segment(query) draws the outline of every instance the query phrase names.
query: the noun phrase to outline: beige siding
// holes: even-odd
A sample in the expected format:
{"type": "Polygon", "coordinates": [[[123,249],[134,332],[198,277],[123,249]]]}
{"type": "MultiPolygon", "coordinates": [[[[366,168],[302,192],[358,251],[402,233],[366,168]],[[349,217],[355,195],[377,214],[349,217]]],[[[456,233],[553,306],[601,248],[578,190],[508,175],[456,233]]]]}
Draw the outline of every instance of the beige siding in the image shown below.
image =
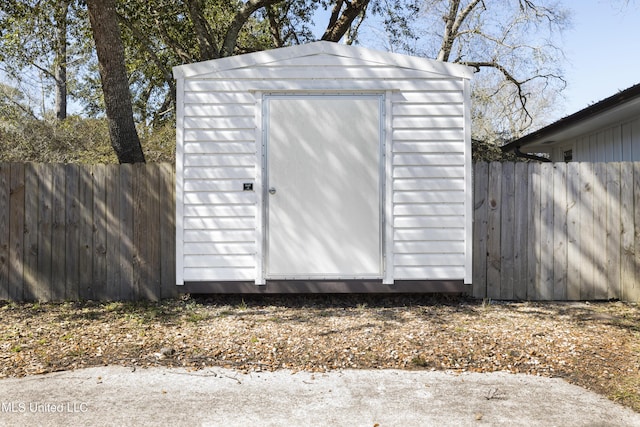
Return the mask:
{"type": "Polygon", "coordinates": [[[640,118],[637,119],[618,123],[614,125],[599,129],[569,140],[558,143],[556,148],[552,150],[552,161],[564,161],[563,152],[569,149],[573,149],[573,161],[584,162],[609,162],[632,161],[640,161],[640,118]]]}

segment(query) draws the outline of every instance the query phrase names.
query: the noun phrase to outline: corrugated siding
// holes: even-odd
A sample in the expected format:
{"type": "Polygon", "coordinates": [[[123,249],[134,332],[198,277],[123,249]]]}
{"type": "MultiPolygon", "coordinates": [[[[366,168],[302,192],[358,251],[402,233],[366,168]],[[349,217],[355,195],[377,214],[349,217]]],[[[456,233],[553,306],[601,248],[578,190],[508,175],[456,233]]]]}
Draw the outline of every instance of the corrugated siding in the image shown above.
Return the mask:
{"type": "Polygon", "coordinates": [[[322,55],[316,55],[186,79],[184,83],[184,223],[184,280],[256,280],[256,193],[242,191],[244,182],[252,182],[256,177],[256,102],[254,92],[305,90],[379,91],[392,90],[392,115],[393,167],[394,279],[460,279],[464,277],[465,226],[464,191],[465,187],[463,98],[464,82],[460,79],[450,79],[420,71],[369,63],[359,59],[322,55]]]}

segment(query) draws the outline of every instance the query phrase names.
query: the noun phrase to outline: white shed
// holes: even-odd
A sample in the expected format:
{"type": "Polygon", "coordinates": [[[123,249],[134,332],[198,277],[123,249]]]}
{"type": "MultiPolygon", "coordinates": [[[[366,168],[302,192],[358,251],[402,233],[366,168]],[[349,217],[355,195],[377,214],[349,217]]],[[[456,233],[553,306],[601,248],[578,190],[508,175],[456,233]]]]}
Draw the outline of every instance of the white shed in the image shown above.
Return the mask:
{"type": "Polygon", "coordinates": [[[416,292],[463,291],[471,283],[472,193],[470,126],[470,69],[464,66],[327,42],[319,42],[174,67],[177,84],[176,226],[177,285],[185,285],[185,292],[230,293],[257,292],[416,292]]]}

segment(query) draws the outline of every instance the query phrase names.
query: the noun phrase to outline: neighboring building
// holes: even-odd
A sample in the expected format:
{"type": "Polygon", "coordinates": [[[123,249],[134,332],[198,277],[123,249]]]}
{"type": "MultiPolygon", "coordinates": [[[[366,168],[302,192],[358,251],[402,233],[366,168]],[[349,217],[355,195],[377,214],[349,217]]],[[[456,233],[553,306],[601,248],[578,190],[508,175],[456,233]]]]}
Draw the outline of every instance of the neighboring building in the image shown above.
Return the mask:
{"type": "Polygon", "coordinates": [[[326,42],[319,42],[174,67],[177,84],[176,221],[177,285],[185,285],[185,292],[411,292],[462,291],[471,282],[472,214],[472,182],[470,128],[470,68],[459,65],[326,42]]]}
{"type": "Polygon", "coordinates": [[[542,153],[547,153],[550,160],[555,162],[570,161],[597,162],[640,161],[640,84],[629,88],[530,134],[509,143],[501,148],[506,152],[513,151],[517,153],[536,155],[542,153]]]}

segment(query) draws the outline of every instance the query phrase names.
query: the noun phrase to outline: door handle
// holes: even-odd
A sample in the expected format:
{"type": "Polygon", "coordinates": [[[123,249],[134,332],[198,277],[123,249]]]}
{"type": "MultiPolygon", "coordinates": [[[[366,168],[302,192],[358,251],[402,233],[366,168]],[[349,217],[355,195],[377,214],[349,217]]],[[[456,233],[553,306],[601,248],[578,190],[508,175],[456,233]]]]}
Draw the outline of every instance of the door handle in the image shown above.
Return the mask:
{"type": "Polygon", "coordinates": [[[276,189],[274,187],[270,187],[268,190],[269,194],[273,195],[276,194],[276,189]]]}

